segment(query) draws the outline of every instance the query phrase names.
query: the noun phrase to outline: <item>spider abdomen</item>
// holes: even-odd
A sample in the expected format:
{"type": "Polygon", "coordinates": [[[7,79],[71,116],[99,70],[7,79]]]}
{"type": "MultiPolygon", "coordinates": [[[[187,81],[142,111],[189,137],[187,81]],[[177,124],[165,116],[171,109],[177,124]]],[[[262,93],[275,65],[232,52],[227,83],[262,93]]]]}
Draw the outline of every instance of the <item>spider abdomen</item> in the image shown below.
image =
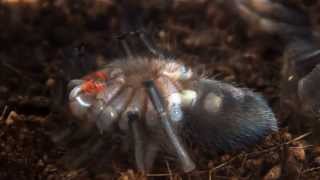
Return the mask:
{"type": "Polygon", "coordinates": [[[217,151],[227,151],[241,149],[254,144],[261,140],[268,134],[277,130],[278,128],[276,119],[271,109],[261,96],[247,89],[236,88],[228,84],[213,80],[202,79],[196,83],[197,100],[194,103],[186,112],[186,128],[191,130],[191,137],[197,142],[217,151]]]}

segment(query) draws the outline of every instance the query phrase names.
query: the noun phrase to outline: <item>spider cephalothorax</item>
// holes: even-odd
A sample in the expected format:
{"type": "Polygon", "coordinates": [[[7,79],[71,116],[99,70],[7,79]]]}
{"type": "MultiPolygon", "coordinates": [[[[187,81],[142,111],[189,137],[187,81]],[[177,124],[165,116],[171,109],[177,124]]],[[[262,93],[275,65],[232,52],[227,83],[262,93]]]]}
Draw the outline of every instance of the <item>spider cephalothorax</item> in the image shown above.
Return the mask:
{"type": "MultiPolygon", "coordinates": [[[[172,118],[178,120],[182,118],[181,108],[182,102],[180,92],[188,86],[189,82],[196,77],[189,68],[182,64],[175,61],[164,60],[155,58],[138,57],[124,60],[119,60],[109,65],[107,68],[87,76],[83,78],[83,81],[78,81],[78,85],[74,87],[70,94],[70,107],[73,113],[77,116],[94,120],[101,131],[110,129],[112,124],[118,120],[118,126],[123,130],[128,130],[127,112],[131,111],[135,112],[144,119],[149,119],[154,112],[150,101],[147,96],[143,82],[150,80],[154,81],[156,85],[160,90],[162,95],[166,99],[166,103],[169,109],[173,109],[172,118]],[[89,116],[84,117],[83,115],[89,116]]],[[[184,97],[184,103],[187,103],[184,97]]]]}

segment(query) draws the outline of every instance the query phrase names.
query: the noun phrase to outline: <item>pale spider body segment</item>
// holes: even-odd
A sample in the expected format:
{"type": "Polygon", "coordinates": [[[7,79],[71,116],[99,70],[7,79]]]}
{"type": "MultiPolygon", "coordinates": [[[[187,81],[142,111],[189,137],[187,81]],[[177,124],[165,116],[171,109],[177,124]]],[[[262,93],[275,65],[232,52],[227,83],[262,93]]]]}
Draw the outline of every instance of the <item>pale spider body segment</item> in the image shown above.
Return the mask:
{"type": "MultiPolygon", "coordinates": [[[[171,137],[163,126],[160,121],[162,114],[157,112],[144,82],[152,81],[157,88],[163,101],[164,109],[173,128],[173,133],[177,134],[177,141],[182,140],[182,145],[176,147],[184,149],[185,144],[183,141],[186,136],[190,137],[213,152],[220,152],[241,149],[258,142],[270,133],[277,130],[277,122],[272,111],[261,96],[247,89],[238,88],[228,84],[200,76],[191,68],[176,60],[147,57],[135,57],[113,62],[102,70],[85,77],[74,86],[69,97],[69,104],[72,113],[79,118],[84,119],[87,124],[95,126],[100,132],[111,131],[115,133],[121,131],[134,137],[135,155],[138,169],[143,171],[151,169],[154,159],[158,151],[165,151],[174,155],[175,143],[171,143],[171,137]],[[130,125],[130,113],[134,113],[139,117],[136,121],[137,133],[132,133],[135,127],[130,125]]],[[[194,170],[194,164],[185,151],[181,153],[177,149],[184,172],[194,170]]]]}

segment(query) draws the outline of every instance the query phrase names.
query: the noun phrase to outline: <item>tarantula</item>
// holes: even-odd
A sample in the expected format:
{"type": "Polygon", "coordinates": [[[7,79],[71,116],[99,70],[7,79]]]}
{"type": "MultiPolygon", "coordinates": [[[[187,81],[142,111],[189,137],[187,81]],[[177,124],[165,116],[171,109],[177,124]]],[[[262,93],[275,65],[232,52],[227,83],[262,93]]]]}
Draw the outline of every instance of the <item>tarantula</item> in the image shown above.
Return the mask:
{"type": "Polygon", "coordinates": [[[69,97],[71,112],[80,118],[84,118],[90,123],[94,124],[101,132],[119,129],[124,132],[131,133],[134,138],[136,161],[139,170],[150,169],[156,152],[161,149],[175,150],[181,162],[183,170],[187,172],[194,169],[194,165],[182,143],[179,136],[183,135],[183,130],[187,128],[192,129],[192,135],[215,151],[222,151],[245,147],[255,143],[271,132],[277,130],[277,123],[271,110],[260,96],[247,89],[242,89],[214,80],[206,79],[193,73],[191,69],[176,60],[140,57],[113,62],[105,69],[87,77],[72,89],[69,97]]]}
{"type": "MultiPolygon", "coordinates": [[[[188,137],[197,141],[205,147],[215,152],[222,152],[245,148],[262,140],[265,136],[278,129],[277,122],[271,109],[260,95],[248,89],[235,87],[229,84],[225,83],[199,75],[193,68],[186,65],[178,59],[168,58],[161,54],[157,57],[145,57],[133,56],[127,45],[126,40],[122,39],[121,41],[129,57],[109,64],[103,69],[88,75],[81,79],[71,81],[70,85],[69,104],[72,114],[82,120],[88,129],[95,129],[101,133],[110,132],[112,134],[121,132],[133,138],[135,157],[138,170],[145,172],[151,170],[154,160],[159,152],[163,151],[178,157],[183,172],[190,172],[195,168],[195,164],[189,155],[184,139],[188,131],[188,137]]],[[[158,54],[156,49],[151,46],[142,31],[135,32],[150,51],[158,54]]],[[[250,3],[233,3],[238,7],[253,5],[250,3]]]]}
{"type": "MultiPolygon", "coordinates": [[[[159,152],[165,151],[178,157],[183,171],[188,172],[195,168],[195,164],[189,155],[184,140],[186,132],[190,132],[188,136],[213,151],[220,152],[244,148],[257,142],[270,133],[277,130],[277,122],[271,110],[261,96],[247,89],[238,88],[231,85],[204,77],[196,73],[195,68],[188,67],[181,61],[161,55],[157,57],[142,57],[129,55],[131,56],[123,60],[118,60],[110,64],[106,68],[84,77],[80,80],[75,80],[70,83],[72,88],[69,96],[71,112],[85,123],[82,127],[103,133],[108,132],[117,133],[121,132],[133,138],[134,149],[137,168],[142,171],[149,171],[152,167],[153,162],[159,152]]],[[[293,94],[309,108],[316,112],[319,112],[319,94],[315,87],[320,77],[318,61],[319,51],[316,45],[315,40],[318,35],[311,30],[308,19],[304,14],[269,0],[241,0],[224,2],[229,8],[236,11],[250,26],[263,33],[280,35],[287,44],[284,54],[283,79],[283,93],[293,94]]],[[[137,32],[141,39],[152,52],[158,53],[145,38],[144,33],[137,32]]],[[[128,54],[131,54],[127,44],[121,40],[128,54]]],[[[92,146],[93,151],[99,146],[92,146]]]]}

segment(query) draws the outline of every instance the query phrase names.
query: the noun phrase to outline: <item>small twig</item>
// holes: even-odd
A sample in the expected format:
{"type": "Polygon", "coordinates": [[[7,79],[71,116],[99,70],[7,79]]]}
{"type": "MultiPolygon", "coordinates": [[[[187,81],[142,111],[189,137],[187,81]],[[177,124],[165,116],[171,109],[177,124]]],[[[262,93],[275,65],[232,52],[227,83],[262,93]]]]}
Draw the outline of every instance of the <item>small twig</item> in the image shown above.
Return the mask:
{"type": "Polygon", "coordinates": [[[239,156],[235,156],[233,157],[229,160],[223,163],[222,163],[219,165],[210,169],[211,171],[215,171],[219,169],[224,167],[233,161],[240,156],[238,155],[239,156]]]}
{"type": "Polygon", "coordinates": [[[270,152],[279,148],[283,146],[284,145],[288,145],[292,143],[300,140],[312,134],[312,132],[308,132],[308,133],[303,134],[291,140],[284,143],[279,144],[264,150],[256,152],[249,153],[246,155],[252,155],[264,153],[270,152]]]}
{"type": "Polygon", "coordinates": [[[302,174],[310,173],[316,171],[320,171],[320,166],[318,167],[316,167],[304,170],[303,172],[302,170],[302,174]]]}
{"type": "MultiPolygon", "coordinates": [[[[193,172],[187,174],[194,175],[198,175],[202,174],[207,173],[209,172],[210,174],[217,170],[222,168],[226,166],[232,162],[240,156],[243,154],[239,154],[241,155],[237,155],[233,157],[227,161],[226,161],[222,163],[217,166],[213,167],[209,169],[204,170],[200,170],[193,172]]],[[[175,174],[180,174],[178,173],[172,173],[170,170],[170,173],[163,173],[151,174],[147,174],[147,177],[167,177],[171,176],[170,177],[175,174]]]]}
{"type": "Polygon", "coordinates": [[[294,142],[298,141],[305,138],[306,137],[312,134],[312,132],[308,132],[306,133],[301,135],[287,142],[286,143],[286,144],[290,144],[294,142]]]}
{"type": "Polygon", "coordinates": [[[173,180],[173,176],[172,171],[170,167],[170,165],[168,161],[166,161],[166,166],[168,170],[168,172],[170,175],[170,180],[173,180]]]}
{"type": "Polygon", "coordinates": [[[285,142],[282,146],[280,154],[280,165],[281,169],[280,178],[283,178],[287,176],[288,174],[288,161],[289,155],[288,148],[288,144],[285,144],[285,142]]]}
{"type": "Polygon", "coordinates": [[[6,104],[5,106],[0,117],[0,121],[2,121],[3,120],[6,113],[8,109],[8,107],[6,104]]]}
{"type": "Polygon", "coordinates": [[[314,147],[314,145],[305,145],[307,146],[295,147],[289,147],[289,149],[308,149],[314,147]]]}
{"type": "Polygon", "coordinates": [[[20,77],[24,78],[30,81],[34,81],[33,80],[31,77],[30,78],[28,74],[24,72],[24,73],[20,71],[20,70],[9,64],[3,61],[2,60],[1,64],[10,70],[15,73],[20,77]]]}
{"type": "Polygon", "coordinates": [[[241,164],[240,169],[244,169],[246,161],[248,160],[248,158],[247,154],[242,155],[244,156],[241,161],[241,164]]]}
{"type": "Polygon", "coordinates": [[[196,171],[191,173],[193,175],[197,175],[205,173],[209,172],[208,171],[212,173],[213,172],[224,167],[232,162],[240,156],[243,154],[238,154],[240,155],[237,155],[233,157],[227,161],[226,161],[222,163],[217,166],[213,167],[209,169],[196,171]]]}
{"type": "Polygon", "coordinates": [[[172,176],[172,174],[168,173],[150,173],[145,176],[150,177],[165,177],[172,176]]]}

